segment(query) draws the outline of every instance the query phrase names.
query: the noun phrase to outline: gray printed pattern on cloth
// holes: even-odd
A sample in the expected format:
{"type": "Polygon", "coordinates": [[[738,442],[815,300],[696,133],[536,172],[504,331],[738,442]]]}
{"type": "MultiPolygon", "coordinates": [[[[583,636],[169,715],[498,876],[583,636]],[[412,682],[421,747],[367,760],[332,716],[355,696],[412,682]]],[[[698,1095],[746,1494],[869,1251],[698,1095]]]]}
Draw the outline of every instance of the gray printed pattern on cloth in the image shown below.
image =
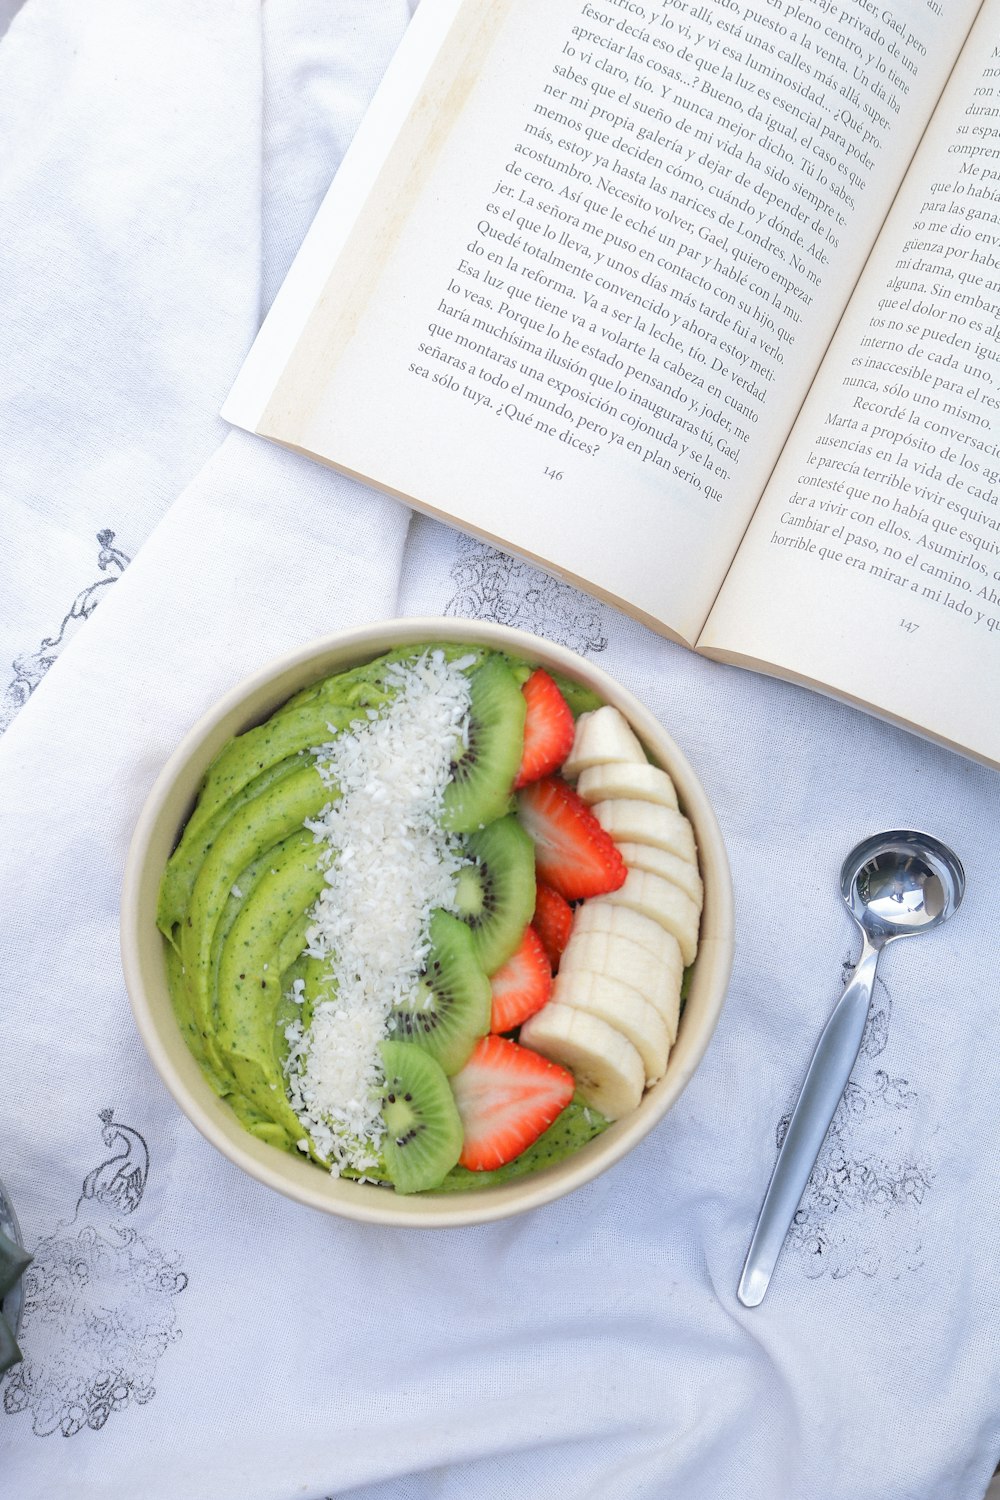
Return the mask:
{"type": "Polygon", "coordinates": [[[139,1209],[149,1173],[149,1149],[140,1131],[115,1121],[112,1110],[103,1108],[101,1136],[108,1154],[85,1178],[73,1216],[31,1248],[34,1258],[24,1277],[24,1313],[20,1339],[24,1360],[7,1372],[3,1386],[3,1407],[8,1416],[27,1415],[36,1436],[73,1436],[85,1428],[101,1430],[113,1412],[122,1412],[132,1403],[143,1406],[155,1396],[155,1367],[168,1347],[181,1336],[173,1300],[189,1283],[176,1254],[163,1252],[124,1221],[139,1209]]]}
{"type": "Polygon", "coordinates": [[[109,585],[114,583],[132,559],[120,549],[114,546],[115,532],[105,527],[95,535],[100,547],[96,565],[105,576],[95,580],[77,593],[65,614],[57,633],[42,639],[37,646],[18,655],[10,665],[13,674],[0,695],[0,735],[7,729],[78,628],[94,611],[109,585]]]}

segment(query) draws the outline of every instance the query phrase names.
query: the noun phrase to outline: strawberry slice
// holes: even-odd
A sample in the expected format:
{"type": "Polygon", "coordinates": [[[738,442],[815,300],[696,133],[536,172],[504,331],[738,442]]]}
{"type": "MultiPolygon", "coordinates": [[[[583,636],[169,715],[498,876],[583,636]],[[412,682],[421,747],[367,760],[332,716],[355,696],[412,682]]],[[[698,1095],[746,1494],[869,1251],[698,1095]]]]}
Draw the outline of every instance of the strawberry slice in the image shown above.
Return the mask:
{"type": "Polygon", "coordinates": [[[572,747],[575,735],[575,724],[572,713],[554,680],[542,668],[535,670],[522,687],[527,706],[524,734],[524,745],[521,764],[513,785],[518,788],[553,772],[563,763],[572,747]]]}
{"type": "Polygon", "coordinates": [[[539,880],[536,884],[536,903],[532,924],[546,951],[553,973],[558,972],[559,962],[568,942],[573,922],[573,910],[562,895],[539,880]]]}
{"type": "Polygon", "coordinates": [[[614,842],[576,792],[559,777],[547,777],[522,789],[518,795],[518,817],[534,841],[538,876],[568,901],[589,897],[616,890],[625,883],[627,868],[614,842]]]}
{"type": "Polygon", "coordinates": [[[541,1056],[504,1038],[488,1034],[478,1042],[467,1064],[450,1080],[465,1136],[459,1164],[473,1171],[492,1170],[514,1159],[530,1146],[557,1117],[573,1096],[575,1085],[572,1073],[541,1056]]]}
{"type": "Polygon", "coordinates": [[[529,925],[526,929],[520,946],[513,956],[493,974],[490,981],[492,993],[491,1033],[499,1033],[512,1030],[540,1009],[549,998],[552,987],[552,971],[546,951],[538,934],[529,925]]]}

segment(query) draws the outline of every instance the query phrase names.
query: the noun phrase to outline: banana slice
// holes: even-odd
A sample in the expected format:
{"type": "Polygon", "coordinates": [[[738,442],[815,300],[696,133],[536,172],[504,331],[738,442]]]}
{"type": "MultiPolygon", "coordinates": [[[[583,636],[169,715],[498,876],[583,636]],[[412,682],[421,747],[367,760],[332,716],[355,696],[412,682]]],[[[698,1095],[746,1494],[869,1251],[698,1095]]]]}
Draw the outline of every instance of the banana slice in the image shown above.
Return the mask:
{"type": "Polygon", "coordinates": [[[569,1068],[573,1073],[578,1091],[586,1103],[612,1121],[636,1109],[641,1100],[645,1081],[643,1062],[636,1050],[617,1030],[595,1016],[579,1009],[551,1001],[521,1026],[520,1039],[522,1044],[569,1068]]]}
{"type": "Polygon", "coordinates": [[[560,974],[587,972],[603,974],[632,988],[654,1007],[666,1024],[670,1043],[676,1038],[679,1015],[683,965],[677,941],[672,942],[671,962],[665,964],[657,960],[649,950],[625,938],[594,932],[573,935],[561,960],[560,974]]]}
{"type": "Polygon", "coordinates": [[[587,1013],[604,1021],[627,1039],[635,1048],[642,1060],[647,1085],[656,1081],[665,1073],[670,1046],[666,1022],[649,1002],[628,985],[603,974],[584,971],[572,971],[565,974],[561,968],[552,990],[553,1001],[587,1013]]]}
{"type": "Polygon", "coordinates": [[[641,870],[631,870],[621,888],[599,898],[613,905],[624,906],[656,921],[677,939],[685,965],[693,962],[697,951],[700,913],[695,903],[676,886],[659,876],[641,870]]]}
{"type": "Polygon", "coordinates": [[[592,766],[614,762],[647,763],[645,752],[624,716],[613,705],[605,705],[598,709],[582,714],[577,721],[573,747],[562,768],[562,774],[571,779],[592,766]]]}
{"type": "Polygon", "coordinates": [[[571,941],[588,933],[601,933],[623,938],[638,944],[650,951],[658,961],[668,966],[682,961],[677,940],[655,920],[623,906],[609,904],[605,896],[589,899],[577,909],[574,919],[571,941]]]}
{"type": "Polygon", "coordinates": [[[624,842],[617,846],[628,869],[639,869],[659,876],[678,886],[701,909],[703,902],[703,885],[701,877],[695,865],[654,845],[639,844],[624,842]]]}
{"type": "Polygon", "coordinates": [[[616,844],[624,842],[652,845],[696,865],[697,857],[693,831],[686,817],[678,811],[646,801],[616,798],[592,804],[591,811],[616,844]]]}
{"type": "Polygon", "coordinates": [[[617,762],[592,766],[580,773],[576,791],[588,805],[611,799],[640,799],[677,810],[678,803],[676,790],[669,774],[658,767],[648,763],[617,762]]]}

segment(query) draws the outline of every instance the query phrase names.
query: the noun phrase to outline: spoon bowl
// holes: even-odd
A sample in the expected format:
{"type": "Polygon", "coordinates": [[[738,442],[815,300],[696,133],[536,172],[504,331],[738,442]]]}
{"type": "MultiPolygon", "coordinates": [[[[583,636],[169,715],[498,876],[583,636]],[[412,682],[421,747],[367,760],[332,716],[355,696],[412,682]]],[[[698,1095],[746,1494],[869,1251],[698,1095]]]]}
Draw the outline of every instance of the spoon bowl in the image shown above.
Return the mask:
{"type": "Polygon", "coordinates": [[[953,914],[961,904],[965,888],[965,874],[959,858],[945,845],[931,835],[911,830],[895,830],[866,839],[848,854],[841,871],[841,893],[849,910],[873,947],[879,948],[895,938],[932,929],[953,914]]]}

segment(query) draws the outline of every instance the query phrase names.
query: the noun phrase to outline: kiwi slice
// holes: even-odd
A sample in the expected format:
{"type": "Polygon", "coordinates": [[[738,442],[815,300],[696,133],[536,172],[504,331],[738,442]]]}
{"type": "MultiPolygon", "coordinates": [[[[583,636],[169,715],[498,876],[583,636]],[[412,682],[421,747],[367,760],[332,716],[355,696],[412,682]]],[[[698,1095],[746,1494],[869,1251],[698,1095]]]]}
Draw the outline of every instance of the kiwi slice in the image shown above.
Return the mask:
{"type": "Polygon", "coordinates": [[[433,912],[430,924],[431,949],[425,969],[410,997],[393,1011],[392,1025],[395,1040],[417,1044],[437,1060],[446,1075],[456,1073],[468,1059],[477,1039],[489,1031],[492,999],[489,980],[477,957],[474,939],[467,924],[443,910],[433,912]]]}
{"type": "Polygon", "coordinates": [[[463,1145],[462,1125],[448,1080],[439,1063],[426,1051],[410,1043],[392,1040],[381,1043],[381,1054],[385,1078],[382,1096],[382,1116],[386,1131],[382,1149],[389,1178],[399,1193],[411,1193],[437,1187],[457,1162],[463,1145]]]}
{"type": "Polygon", "coordinates": [[[509,812],[513,785],[522,758],[526,704],[513,672],[499,656],[489,657],[470,674],[470,708],[467,743],[459,743],[450,770],[450,779],[444,794],[443,827],[452,832],[472,832],[509,812]]]}
{"type": "Polygon", "coordinates": [[[456,910],[471,931],[479,964],[491,976],[516,951],[534,911],[536,894],[534,844],[515,816],[511,815],[491,823],[467,839],[466,848],[472,862],[462,867],[457,878],[456,910]]]}

